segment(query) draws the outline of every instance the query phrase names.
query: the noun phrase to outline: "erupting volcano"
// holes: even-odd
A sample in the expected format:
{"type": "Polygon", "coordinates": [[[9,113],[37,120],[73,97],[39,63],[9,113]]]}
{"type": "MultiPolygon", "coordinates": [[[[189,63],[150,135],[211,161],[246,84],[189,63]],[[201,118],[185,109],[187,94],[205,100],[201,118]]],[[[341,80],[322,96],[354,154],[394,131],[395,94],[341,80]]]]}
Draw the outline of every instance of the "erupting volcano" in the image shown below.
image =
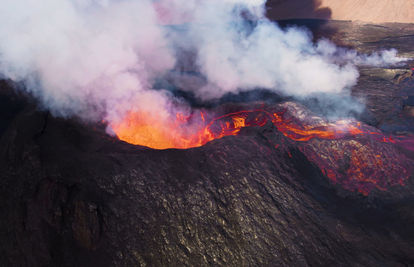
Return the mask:
{"type": "MultiPolygon", "coordinates": [[[[0,266],[24,267],[139,266],[203,267],[218,266],[339,266],[412,266],[414,261],[414,60],[414,26],[406,24],[372,24],[332,21],[273,21],[269,16],[286,12],[275,8],[294,5],[321,14],[330,15],[325,3],[333,3],[332,18],[338,17],[339,1],[193,0],[47,0],[40,1],[3,0],[0,10],[0,80],[0,125],[0,266]]],[[[378,4],[381,12],[395,3],[378,4]]],[[[358,1],[348,1],[347,7],[354,8],[358,1]]],[[[373,1],[360,7],[368,11],[373,1]]]]}

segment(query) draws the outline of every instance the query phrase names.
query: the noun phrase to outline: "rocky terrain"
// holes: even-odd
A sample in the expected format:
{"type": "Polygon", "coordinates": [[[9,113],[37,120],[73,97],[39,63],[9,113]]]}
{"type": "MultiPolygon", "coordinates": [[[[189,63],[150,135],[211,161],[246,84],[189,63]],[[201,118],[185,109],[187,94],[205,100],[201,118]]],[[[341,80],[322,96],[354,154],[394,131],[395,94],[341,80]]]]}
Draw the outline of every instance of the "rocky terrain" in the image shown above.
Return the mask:
{"type": "MultiPolygon", "coordinates": [[[[261,126],[252,125],[241,129],[237,136],[227,136],[197,148],[157,150],[128,144],[107,135],[102,123],[87,123],[74,119],[56,118],[44,111],[39,111],[31,101],[22,101],[3,81],[2,86],[0,157],[1,189],[0,196],[0,262],[2,266],[414,266],[414,187],[412,170],[414,155],[411,139],[414,133],[414,84],[411,61],[404,66],[388,68],[360,67],[360,80],[350,93],[366,105],[366,110],[352,119],[370,132],[377,132],[385,137],[400,136],[397,143],[383,141],[370,134],[354,136],[347,135],[335,140],[315,138],[303,142],[287,137],[279,126],[270,120],[261,126]]],[[[385,24],[379,25],[345,22],[314,22],[309,24],[316,37],[327,36],[337,44],[365,52],[394,47],[405,57],[414,57],[411,45],[414,37],[414,26],[410,24],[385,24]]],[[[279,103],[265,103],[265,110],[284,110],[284,119],[301,124],[301,114],[320,122],[326,115],[320,105],[305,100],[300,104],[281,99],[279,103]]],[[[218,113],[257,108],[255,103],[226,104],[215,108],[218,113]]],[[[310,21],[295,21],[304,24],[310,21]]]]}

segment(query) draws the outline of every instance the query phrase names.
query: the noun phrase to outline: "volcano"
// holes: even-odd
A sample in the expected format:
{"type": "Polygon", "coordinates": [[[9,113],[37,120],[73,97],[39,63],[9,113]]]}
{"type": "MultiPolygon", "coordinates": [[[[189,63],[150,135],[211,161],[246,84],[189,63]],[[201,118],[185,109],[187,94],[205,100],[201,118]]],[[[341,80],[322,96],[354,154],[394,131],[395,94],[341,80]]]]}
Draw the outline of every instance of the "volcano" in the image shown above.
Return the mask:
{"type": "MultiPolygon", "coordinates": [[[[194,108],[191,114],[176,114],[175,120],[162,125],[152,114],[131,113],[118,124],[111,125],[114,135],[108,135],[108,122],[86,122],[77,118],[61,118],[39,109],[31,98],[18,95],[3,81],[0,100],[2,104],[0,171],[1,175],[0,262],[3,266],[413,266],[414,260],[414,188],[413,177],[414,155],[414,81],[411,62],[394,68],[359,66],[360,78],[350,94],[356,99],[364,99],[366,107],[362,113],[330,117],[322,100],[279,97],[275,102],[268,98],[227,101],[211,107],[194,108]]],[[[319,25],[315,36],[327,36],[338,44],[364,52],[386,47],[396,47],[402,56],[413,57],[411,46],[414,34],[412,25],[376,25],[346,22],[325,22],[319,25]]]]}

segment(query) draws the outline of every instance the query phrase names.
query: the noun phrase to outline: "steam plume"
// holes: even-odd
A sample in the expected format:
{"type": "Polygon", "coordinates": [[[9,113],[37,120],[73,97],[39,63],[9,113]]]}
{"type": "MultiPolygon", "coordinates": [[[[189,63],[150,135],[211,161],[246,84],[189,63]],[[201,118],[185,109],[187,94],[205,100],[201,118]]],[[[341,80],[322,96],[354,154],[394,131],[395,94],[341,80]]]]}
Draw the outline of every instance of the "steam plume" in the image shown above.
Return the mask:
{"type": "Polygon", "coordinates": [[[264,0],[139,0],[3,0],[0,10],[0,73],[1,77],[24,83],[27,90],[39,99],[41,103],[56,116],[79,116],[92,119],[104,118],[110,122],[123,117],[128,111],[144,109],[166,119],[169,117],[170,101],[171,96],[165,91],[151,89],[154,78],[174,68],[177,51],[182,48],[196,50],[198,70],[206,77],[207,84],[189,87],[197,97],[204,100],[221,97],[224,93],[250,90],[259,87],[292,95],[306,95],[319,92],[337,93],[356,84],[358,74],[355,64],[376,65],[395,64],[406,59],[397,58],[395,50],[385,51],[369,56],[338,48],[325,39],[313,44],[308,30],[293,27],[284,31],[264,17],[264,0]],[[184,24],[180,31],[165,24],[184,24]],[[249,19],[253,24],[245,23],[249,19]]]}

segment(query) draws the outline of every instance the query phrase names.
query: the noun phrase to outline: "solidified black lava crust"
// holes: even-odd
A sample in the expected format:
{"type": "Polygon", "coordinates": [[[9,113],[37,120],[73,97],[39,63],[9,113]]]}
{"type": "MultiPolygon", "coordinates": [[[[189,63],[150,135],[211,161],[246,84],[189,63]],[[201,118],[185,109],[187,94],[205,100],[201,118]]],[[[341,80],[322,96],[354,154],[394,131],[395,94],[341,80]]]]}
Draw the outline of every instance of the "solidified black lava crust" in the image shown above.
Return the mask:
{"type": "Polygon", "coordinates": [[[184,150],[155,150],[134,146],[108,137],[99,127],[70,120],[57,119],[27,107],[15,119],[1,141],[2,152],[0,163],[2,182],[0,198],[2,212],[1,225],[1,261],[4,266],[379,266],[409,266],[414,260],[414,249],[411,245],[414,237],[414,203],[412,179],[404,186],[393,186],[387,191],[373,190],[368,196],[345,190],[339,185],[334,186],[304,154],[271,124],[261,127],[244,128],[239,135],[213,141],[202,147],[184,150]],[[271,143],[281,144],[277,149],[271,143]]]}

